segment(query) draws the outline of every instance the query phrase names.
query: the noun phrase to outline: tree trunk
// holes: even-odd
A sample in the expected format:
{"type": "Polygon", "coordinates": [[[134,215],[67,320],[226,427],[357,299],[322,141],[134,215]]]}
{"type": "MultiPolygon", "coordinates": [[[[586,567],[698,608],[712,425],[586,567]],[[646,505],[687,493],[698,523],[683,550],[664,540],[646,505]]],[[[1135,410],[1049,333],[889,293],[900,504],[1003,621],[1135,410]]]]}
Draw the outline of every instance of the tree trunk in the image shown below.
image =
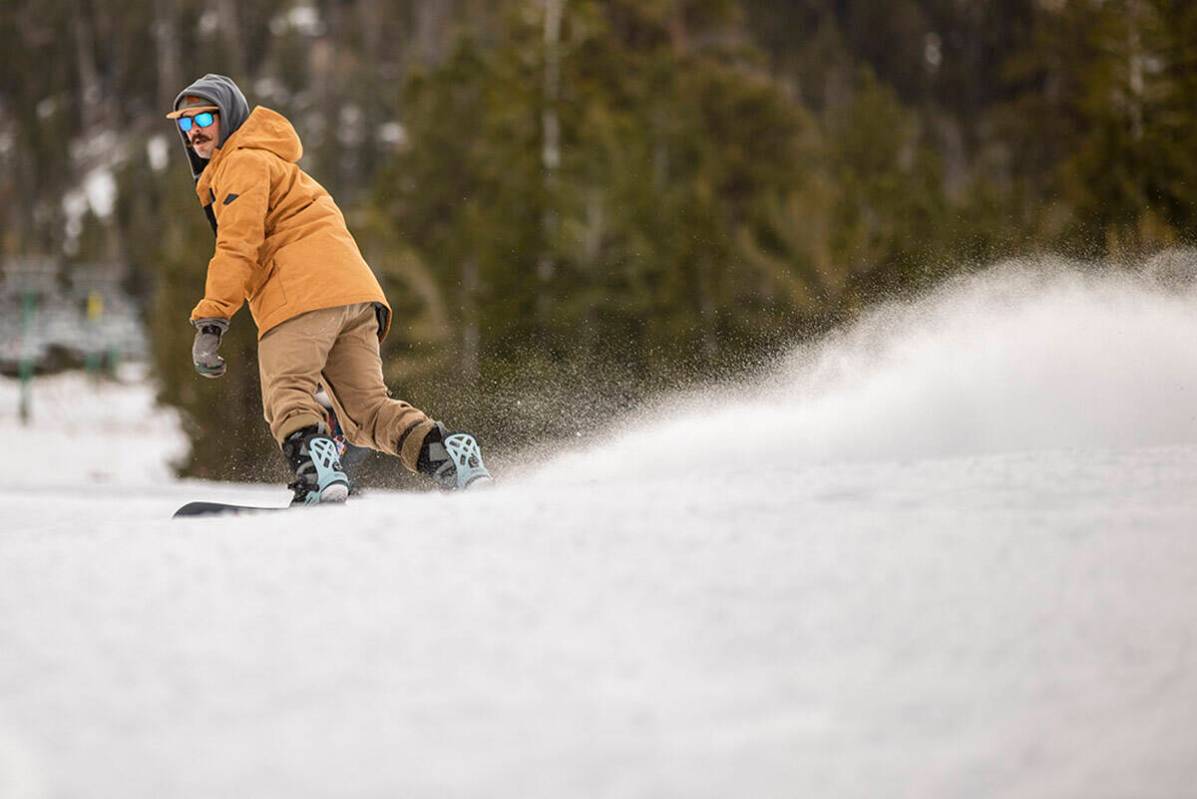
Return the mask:
{"type": "Polygon", "coordinates": [[[76,49],[76,60],[82,104],[83,118],[94,120],[101,109],[103,91],[95,58],[94,34],[85,9],[79,9],[78,13],[73,15],[73,24],[76,49]]]}
{"type": "Polygon", "coordinates": [[[549,307],[548,287],[557,271],[553,254],[556,244],[560,216],[556,207],[557,175],[561,162],[559,106],[561,77],[560,70],[560,37],[565,0],[544,0],[544,48],[545,58],[544,81],[544,106],[542,112],[542,163],[545,206],[542,219],[543,249],[537,265],[537,274],[542,284],[537,300],[537,306],[542,325],[547,322],[549,307]]]}
{"type": "Polygon", "coordinates": [[[226,51],[225,55],[227,67],[235,80],[242,81],[246,80],[245,69],[245,53],[242,41],[240,21],[237,12],[238,5],[237,0],[215,0],[215,7],[218,17],[220,34],[226,51]]]}
{"type": "Polygon", "coordinates": [[[424,67],[437,67],[444,61],[445,45],[448,39],[447,30],[449,22],[453,15],[455,4],[454,0],[416,0],[415,41],[416,61],[424,67]]]}
{"type": "Polygon", "coordinates": [[[157,92],[159,107],[163,109],[171,109],[174,98],[183,87],[182,83],[178,26],[178,0],[155,0],[154,12],[155,16],[152,28],[157,54],[157,92]]]}

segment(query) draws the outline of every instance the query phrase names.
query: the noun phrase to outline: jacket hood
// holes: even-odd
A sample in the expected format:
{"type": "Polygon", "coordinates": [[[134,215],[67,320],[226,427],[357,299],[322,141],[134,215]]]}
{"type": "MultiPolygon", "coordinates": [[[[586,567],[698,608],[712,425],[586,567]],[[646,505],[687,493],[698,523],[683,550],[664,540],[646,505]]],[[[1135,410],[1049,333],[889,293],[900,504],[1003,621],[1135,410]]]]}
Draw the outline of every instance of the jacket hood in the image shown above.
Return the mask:
{"type": "Polygon", "coordinates": [[[243,150],[259,150],[268,152],[287,162],[296,163],[302,158],[303,152],[302,144],[296,131],[289,121],[282,114],[263,106],[256,106],[240,128],[227,138],[224,145],[211,159],[212,169],[197,177],[196,191],[201,203],[206,205],[214,170],[219,171],[218,162],[228,158],[235,152],[243,150]]]}
{"type": "Polygon", "coordinates": [[[252,149],[265,150],[289,162],[298,162],[303,154],[302,144],[298,135],[291,123],[282,114],[263,106],[256,106],[243,124],[235,133],[235,137],[226,142],[229,149],[252,149]]]}
{"type": "MultiPolygon", "coordinates": [[[[186,96],[196,96],[208,100],[220,109],[220,135],[216,145],[220,149],[231,135],[237,132],[249,117],[250,111],[246,98],[234,81],[226,76],[210,73],[193,82],[176,96],[172,109],[177,111],[186,96]]],[[[193,176],[197,180],[209,161],[198,156],[188,144],[186,135],[178,131],[189,160],[193,176]]]]}

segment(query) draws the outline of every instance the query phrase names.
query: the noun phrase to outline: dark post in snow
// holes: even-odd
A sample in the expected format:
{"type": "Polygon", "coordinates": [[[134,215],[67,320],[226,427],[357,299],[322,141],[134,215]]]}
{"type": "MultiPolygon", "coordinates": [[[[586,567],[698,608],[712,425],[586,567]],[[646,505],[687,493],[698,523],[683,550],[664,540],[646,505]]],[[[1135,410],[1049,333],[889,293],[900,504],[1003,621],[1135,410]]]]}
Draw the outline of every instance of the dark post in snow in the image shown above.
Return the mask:
{"type": "Polygon", "coordinates": [[[19,363],[20,395],[19,415],[22,425],[28,425],[32,415],[32,404],[31,387],[34,365],[33,323],[36,310],[36,293],[32,290],[26,290],[22,296],[22,314],[20,359],[19,363]]]}

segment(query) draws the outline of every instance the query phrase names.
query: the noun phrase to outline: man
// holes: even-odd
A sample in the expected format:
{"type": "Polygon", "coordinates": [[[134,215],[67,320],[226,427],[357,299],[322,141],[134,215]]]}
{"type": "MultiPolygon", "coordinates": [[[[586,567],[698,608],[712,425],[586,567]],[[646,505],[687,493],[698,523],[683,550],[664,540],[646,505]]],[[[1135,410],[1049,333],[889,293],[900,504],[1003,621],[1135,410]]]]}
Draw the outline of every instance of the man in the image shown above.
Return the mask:
{"type": "Polygon", "coordinates": [[[391,309],[330,194],[297,165],[303,147],[292,125],[281,115],[260,105],[251,111],[243,94],[229,77],[209,73],[180,92],[168,117],[176,121],[195,179],[198,198],[216,235],[216,251],[209,263],[204,296],[190,314],[196,333],[193,349],[194,368],[204,377],[219,378],[227,368],[217,350],[233,316],[247,300],[256,324],[264,416],[295,474],[293,505],[343,501],[349,493],[349,484],[316,393],[323,386],[349,443],[398,456],[407,469],[430,476],[444,489],[462,489],[490,479],[474,437],[464,433],[448,434],[445,427],[408,403],[391,399],[383,381],[379,343],[390,327],[391,309]]]}

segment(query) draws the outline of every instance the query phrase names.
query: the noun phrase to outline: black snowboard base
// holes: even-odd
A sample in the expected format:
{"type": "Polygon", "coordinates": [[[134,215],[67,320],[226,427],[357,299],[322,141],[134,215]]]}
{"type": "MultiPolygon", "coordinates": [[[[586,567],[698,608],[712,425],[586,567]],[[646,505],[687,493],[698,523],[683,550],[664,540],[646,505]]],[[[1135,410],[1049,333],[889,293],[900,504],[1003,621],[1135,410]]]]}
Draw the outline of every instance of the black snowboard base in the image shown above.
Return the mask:
{"type": "Polygon", "coordinates": [[[178,518],[223,515],[235,515],[283,511],[292,509],[291,506],[274,507],[264,506],[250,506],[200,501],[188,503],[181,507],[174,513],[172,518],[178,518]]]}

